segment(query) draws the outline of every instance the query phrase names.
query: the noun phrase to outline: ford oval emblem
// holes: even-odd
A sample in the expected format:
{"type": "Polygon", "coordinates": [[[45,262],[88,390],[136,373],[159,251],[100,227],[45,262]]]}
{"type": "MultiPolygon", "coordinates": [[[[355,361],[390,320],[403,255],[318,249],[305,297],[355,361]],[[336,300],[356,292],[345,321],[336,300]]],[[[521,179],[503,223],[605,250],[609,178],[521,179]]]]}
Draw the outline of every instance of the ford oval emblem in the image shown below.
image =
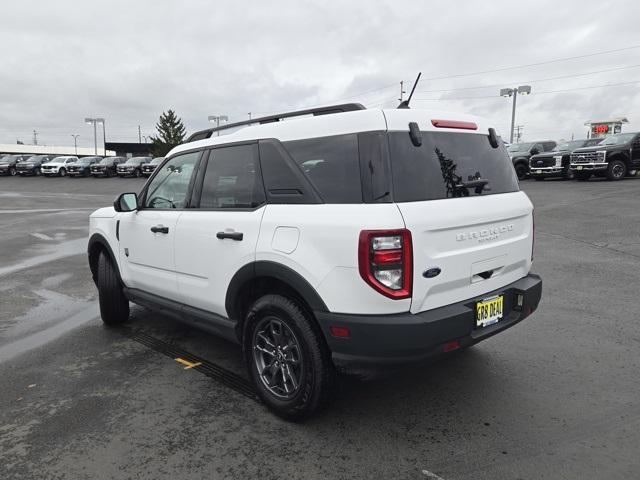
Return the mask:
{"type": "Polygon", "coordinates": [[[429,269],[428,269],[423,272],[423,277],[427,278],[431,278],[435,277],[441,273],[441,269],[438,267],[433,267],[429,269]]]}

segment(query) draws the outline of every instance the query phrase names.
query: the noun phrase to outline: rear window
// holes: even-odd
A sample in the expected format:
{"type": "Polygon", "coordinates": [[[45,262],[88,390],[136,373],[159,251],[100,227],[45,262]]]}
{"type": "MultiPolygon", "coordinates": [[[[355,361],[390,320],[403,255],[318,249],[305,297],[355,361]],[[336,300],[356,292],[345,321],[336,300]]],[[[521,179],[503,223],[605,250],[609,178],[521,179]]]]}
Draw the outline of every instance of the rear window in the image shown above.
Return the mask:
{"type": "Polygon", "coordinates": [[[353,134],[342,135],[283,142],[283,145],[313,185],[317,189],[325,203],[362,203],[362,196],[357,135],[353,134]]]}
{"type": "Polygon", "coordinates": [[[511,161],[504,147],[492,148],[486,135],[464,133],[434,132],[422,132],[422,145],[418,147],[414,146],[407,132],[390,132],[388,136],[390,149],[394,194],[394,201],[399,202],[419,201],[496,194],[518,191],[518,185],[511,161]]]}

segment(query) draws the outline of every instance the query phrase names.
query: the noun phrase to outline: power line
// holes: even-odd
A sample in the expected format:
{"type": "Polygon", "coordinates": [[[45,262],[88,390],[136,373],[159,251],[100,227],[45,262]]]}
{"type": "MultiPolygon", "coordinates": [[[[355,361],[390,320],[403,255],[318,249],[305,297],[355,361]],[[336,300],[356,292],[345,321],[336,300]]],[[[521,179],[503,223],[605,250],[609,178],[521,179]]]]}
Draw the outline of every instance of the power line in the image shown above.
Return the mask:
{"type": "MultiPolygon", "coordinates": [[[[640,83],[640,79],[635,81],[597,85],[582,87],[576,87],[567,89],[544,91],[534,91],[528,95],[530,96],[547,94],[567,92],[573,91],[618,86],[630,85],[640,83]]],[[[489,95],[485,96],[456,97],[446,98],[416,98],[416,100],[425,101],[451,101],[456,100],[479,99],[493,98],[492,99],[502,98],[498,95],[489,95]]]]}
{"type": "MultiPolygon", "coordinates": [[[[640,63],[635,65],[625,66],[582,73],[565,75],[532,80],[510,81],[510,83],[519,84],[537,83],[561,79],[572,78],[597,74],[640,67],[640,63]]],[[[495,88],[504,86],[504,81],[503,83],[473,87],[462,87],[449,89],[427,90],[420,90],[415,93],[442,93],[466,90],[471,90],[489,88],[495,88]]]]}
{"type": "Polygon", "coordinates": [[[632,46],[616,49],[580,55],[555,59],[546,61],[499,68],[495,69],[472,72],[427,78],[423,79],[428,81],[478,75],[481,74],[498,72],[543,65],[577,59],[590,57],[634,49],[640,48],[640,44],[632,46]]]}

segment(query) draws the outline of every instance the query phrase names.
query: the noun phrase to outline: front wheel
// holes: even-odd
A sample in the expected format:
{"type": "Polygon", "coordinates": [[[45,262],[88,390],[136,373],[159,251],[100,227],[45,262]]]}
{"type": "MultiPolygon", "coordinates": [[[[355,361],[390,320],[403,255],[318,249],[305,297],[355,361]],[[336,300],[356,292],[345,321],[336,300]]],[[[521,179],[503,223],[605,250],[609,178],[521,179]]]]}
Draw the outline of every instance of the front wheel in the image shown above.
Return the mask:
{"type": "Polygon", "coordinates": [[[120,281],[112,261],[104,251],[100,255],[98,262],[97,284],[99,295],[99,302],[101,317],[103,321],[106,325],[117,325],[126,321],[129,317],[129,303],[123,292],[123,286],[120,281]]]}
{"type": "Polygon", "coordinates": [[[610,180],[616,181],[620,180],[626,176],[627,172],[626,164],[620,160],[614,160],[609,163],[606,176],[610,180]]]}
{"type": "Polygon", "coordinates": [[[10,167],[9,170],[9,175],[11,176],[15,176],[17,173],[16,169],[14,168],[16,167],[10,167]]]}
{"type": "Polygon", "coordinates": [[[141,171],[138,169],[137,168],[134,172],[134,176],[135,178],[139,178],[141,175],[141,171]]]}
{"type": "Polygon", "coordinates": [[[565,180],[573,180],[575,176],[574,171],[569,168],[567,168],[564,172],[562,178],[565,180]]]}
{"type": "Polygon", "coordinates": [[[591,177],[591,173],[585,172],[576,172],[575,174],[575,178],[579,181],[587,181],[591,177]]]}
{"type": "Polygon", "coordinates": [[[40,168],[36,168],[35,171],[35,175],[37,176],[41,176],[42,174],[42,172],[40,168]]]}
{"type": "Polygon", "coordinates": [[[526,179],[528,172],[529,174],[529,169],[525,163],[519,163],[515,165],[515,171],[517,176],[519,180],[523,180],[526,179]]]}
{"type": "Polygon", "coordinates": [[[250,310],[245,323],[243,346],[249,375],[261,400],[276,414],[288,420],[300,420],[310,416],[323,408],[331,398],[335,381],[335,373],[330,353],[319,328],[314,319],[295,301],[279,295],[265,295],[256,301],[250,310]]]}
{"type": "Polygon", "coordinates": [[[632,170],[628,170],[627,175],[629,177],[635,177],[637,173],[637,170],[633,169],[632,170]]]}
{"type": "Polygon", "coordinates": [[[545,178],[541,176],[532,177],[535,179],[533,180],[539,181],[543,181],[544,179],[545,178]]]}
{"type": "Polygon", "coordinates": [[[59,176],[61,177],[65,177],[66,175],[66,169],[64,168],[60,168],[59,171],[59,176]]]}

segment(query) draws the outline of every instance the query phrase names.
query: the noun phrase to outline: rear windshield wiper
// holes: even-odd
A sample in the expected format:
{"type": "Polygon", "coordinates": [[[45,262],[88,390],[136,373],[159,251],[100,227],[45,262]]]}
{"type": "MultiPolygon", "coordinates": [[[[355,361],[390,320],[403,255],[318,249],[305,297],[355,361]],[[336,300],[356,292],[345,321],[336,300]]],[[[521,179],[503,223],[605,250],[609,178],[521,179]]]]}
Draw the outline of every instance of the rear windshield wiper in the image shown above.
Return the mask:
{"type": "Polygon", "coordinates": [[[478,178],[476,179],[465,182],[461,182],[455,185],[455,189],[475,189],[475,194],[481,194],[483,190],[491,190],[485,187],[489,184],[489,180],[478,178]]]}

